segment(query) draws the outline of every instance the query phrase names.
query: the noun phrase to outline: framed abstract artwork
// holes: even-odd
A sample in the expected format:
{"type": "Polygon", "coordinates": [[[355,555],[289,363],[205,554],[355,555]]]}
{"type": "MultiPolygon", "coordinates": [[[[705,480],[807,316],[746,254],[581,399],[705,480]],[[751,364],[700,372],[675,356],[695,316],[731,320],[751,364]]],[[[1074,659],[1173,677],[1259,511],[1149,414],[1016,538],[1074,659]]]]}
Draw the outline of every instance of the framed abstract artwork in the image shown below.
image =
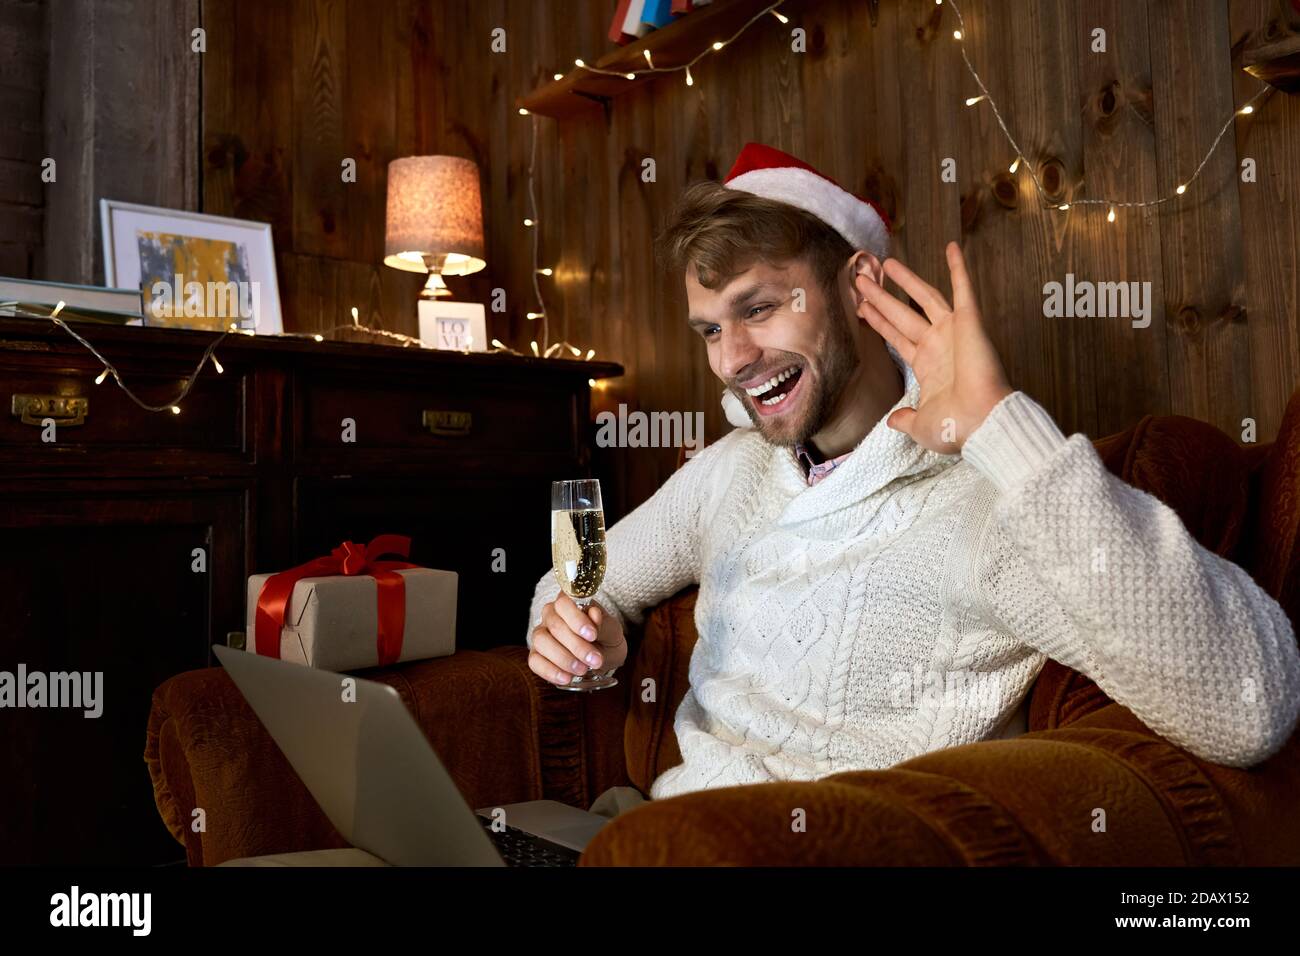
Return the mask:
{"type": "Polygon", "coordinates": [[[262,334],[279,334],[283,329],[271,226],[265,223],[101,199],[100,205],[106,284],[112,287],[141,288],[144,325],[215,330],[236,327],[262,334]]]}

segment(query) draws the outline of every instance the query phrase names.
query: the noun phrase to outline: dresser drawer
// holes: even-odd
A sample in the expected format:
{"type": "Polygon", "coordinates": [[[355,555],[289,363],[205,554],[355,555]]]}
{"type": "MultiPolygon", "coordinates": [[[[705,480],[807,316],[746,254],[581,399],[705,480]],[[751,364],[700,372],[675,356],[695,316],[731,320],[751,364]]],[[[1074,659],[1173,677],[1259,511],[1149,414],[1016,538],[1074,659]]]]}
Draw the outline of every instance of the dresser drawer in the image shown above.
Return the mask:
{"type": "Polygon", "coordinates": [[[301,455],[309,459],[322,457],[345,462],[359,454],[406,461],[455,455],[475,458],[518,455],[573,456],[577,453],[576,402],[571,385],[498,381],[487,382],[464,374],[444,373],[435,378],[335,377],[327,372],[302,377],[297,395],[301,455]]]}
{"type": "MultiPolygon", "coordinates": [[[[110,377],[97,386],[94,381],[104,368],[92,359],[87,363],[54,356],[24,356],[20,362],[10,353],[0,353],[0,458],[38,462],[45,456],[79,460],[112,453],[116,462],[155,463],[180,454],[201,456],[209,465],[215,460],[239,461],[246,456],[245,407],[248,374],[235,367],[220,375],[207,367],[180,405],[180,414],[141,409],[110,377]],[[51,431],[45,423],[48,418],[57,424],[51,431]]],[[[193,366],[162,370],[157,365],[113,359],[126,384],[146,403],[160,405],[175,399],[193,366]]]]}

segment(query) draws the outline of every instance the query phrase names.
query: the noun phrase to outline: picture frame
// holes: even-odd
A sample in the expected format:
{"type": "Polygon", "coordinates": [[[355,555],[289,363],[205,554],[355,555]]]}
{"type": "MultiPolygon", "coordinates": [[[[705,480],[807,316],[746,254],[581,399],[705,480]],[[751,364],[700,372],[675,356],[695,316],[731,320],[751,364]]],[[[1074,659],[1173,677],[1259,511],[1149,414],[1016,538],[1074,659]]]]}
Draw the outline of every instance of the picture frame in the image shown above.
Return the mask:
{"type": "Polygon", "coordinates": [[[486,351],[488,347],[486,333],[485,310],[483,303],[422,299],[418,302],[419,337],[426,348],[466,351],[486,351]]]}
{"type": "Polygon", "coordinates": [[[141,289],[144,326],[228,330],[232,324],[258,334],[280,334],[283,326],[271,224],[101,198],[100,207],[106,286],[141,289]]]}

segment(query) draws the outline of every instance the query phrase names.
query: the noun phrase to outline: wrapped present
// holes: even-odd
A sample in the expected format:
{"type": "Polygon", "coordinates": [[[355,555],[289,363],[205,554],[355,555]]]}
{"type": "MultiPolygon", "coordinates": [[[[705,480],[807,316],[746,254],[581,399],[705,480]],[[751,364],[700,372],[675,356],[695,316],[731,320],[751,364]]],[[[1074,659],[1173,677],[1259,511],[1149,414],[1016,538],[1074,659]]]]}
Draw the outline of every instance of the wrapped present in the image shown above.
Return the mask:
{"type": "Polygon", "coordinates": [[[280,573],[252,575],[247,582],[247,651],[337,672],[450,655],[455,651],[455,623],[458,574],[426,568],[402,561],[380,559],[384,555],[408,556],[410,539],[399,535],[379,535],[366,546],[346,541],[329,554],[280,573]]]}

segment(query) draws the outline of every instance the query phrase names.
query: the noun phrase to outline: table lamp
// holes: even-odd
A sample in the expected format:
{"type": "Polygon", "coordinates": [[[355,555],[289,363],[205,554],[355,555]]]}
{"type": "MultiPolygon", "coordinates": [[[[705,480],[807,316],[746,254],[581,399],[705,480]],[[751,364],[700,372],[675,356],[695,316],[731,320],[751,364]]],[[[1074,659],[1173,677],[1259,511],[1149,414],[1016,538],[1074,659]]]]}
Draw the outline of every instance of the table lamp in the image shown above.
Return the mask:
{"type": "Polygon", "coordinates": [[[459,157],[434,155],[406,157],[391,161],[388,166],[385,254],[384,263],[392,268],[428,273],[429,279],[421,293],[421,298],[429,299],[450,294],[441,277],[447,275],[466,275],[485,268],[479,169],[474,161],[459,157]]]}

